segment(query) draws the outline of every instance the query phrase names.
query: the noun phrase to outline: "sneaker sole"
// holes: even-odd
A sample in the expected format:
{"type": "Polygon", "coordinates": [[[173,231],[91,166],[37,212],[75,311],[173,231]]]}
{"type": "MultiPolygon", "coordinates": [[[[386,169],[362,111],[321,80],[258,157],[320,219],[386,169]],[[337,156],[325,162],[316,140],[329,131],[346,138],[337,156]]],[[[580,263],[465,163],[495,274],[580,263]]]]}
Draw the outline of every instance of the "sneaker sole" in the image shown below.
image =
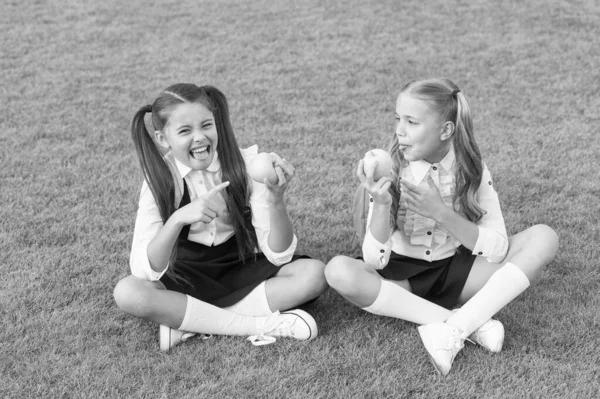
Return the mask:
{"type": "Polygon", "coordinates": [[[299,317],[306,324],[309,329],[309,337],[303,341],[309,341],[317,337],[318,333],[318,329],[316,323],[314,319],[311,315],[304,311],[299,309],[295,309],[297,310],[287,311],[281,312],[281,314],[293,314],[299,317]]]}
{"type": "Polygon", "coordinates": [[[444,372],[436,362],[430,353],[436,349],[429,346],[431,341],[432,341],[430,336],[426,325],[418,326],[418,331],[424,346],[427,352],[428,357],[430,362],[434,367],[434,368],[439,375],[443,377],[447,376],[450,372],[444,372]]]}

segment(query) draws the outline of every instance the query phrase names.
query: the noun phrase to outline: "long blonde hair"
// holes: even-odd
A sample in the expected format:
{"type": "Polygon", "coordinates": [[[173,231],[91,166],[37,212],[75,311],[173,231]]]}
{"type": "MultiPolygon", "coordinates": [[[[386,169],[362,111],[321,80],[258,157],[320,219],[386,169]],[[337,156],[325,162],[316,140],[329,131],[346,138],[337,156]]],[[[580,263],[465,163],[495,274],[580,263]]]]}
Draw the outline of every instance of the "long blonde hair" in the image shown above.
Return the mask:
{"type": "MultiPolygon", "coordinates": [[[[465,217],[472,222],[477,222],[486,212],[477,204],[476,193],[481,183],[483,168],[483,163],[480,151],[474,137],[471,111],[467,99],[455,83],[447,79],[430,78],[410,81],[401,89],[400,93],[409,93],[413,97],[424,101],[446,121],[452,121],[455,125],[455,130],[452,136],[452,144],[456,154],[455,185],[453,203],[455,210],[460,210],[465,217]]],[[[399,205],[400,193],[399,179],[402,168],[406,166],[407,162],[399,148],[395,132],[389,148],[390,155],[394,161],[391,191],[393,200],[391,210],[392,220],[395,225],[399,205]]]]}

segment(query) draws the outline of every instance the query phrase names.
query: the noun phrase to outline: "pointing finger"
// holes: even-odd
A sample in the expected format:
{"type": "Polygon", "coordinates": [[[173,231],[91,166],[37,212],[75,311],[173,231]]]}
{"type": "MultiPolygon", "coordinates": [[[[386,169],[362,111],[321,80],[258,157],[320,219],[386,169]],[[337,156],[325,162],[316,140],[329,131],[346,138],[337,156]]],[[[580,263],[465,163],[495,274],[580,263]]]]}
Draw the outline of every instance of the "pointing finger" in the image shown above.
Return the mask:
{"type": "Polygon", "coordinates": [[[208,191],[206,195],[209,196],[215,195],[217,193],[223,190],[227,187],[229,186],[230,182],[228,181],[226,181],[214,187],[209,191],[208,191]]]}

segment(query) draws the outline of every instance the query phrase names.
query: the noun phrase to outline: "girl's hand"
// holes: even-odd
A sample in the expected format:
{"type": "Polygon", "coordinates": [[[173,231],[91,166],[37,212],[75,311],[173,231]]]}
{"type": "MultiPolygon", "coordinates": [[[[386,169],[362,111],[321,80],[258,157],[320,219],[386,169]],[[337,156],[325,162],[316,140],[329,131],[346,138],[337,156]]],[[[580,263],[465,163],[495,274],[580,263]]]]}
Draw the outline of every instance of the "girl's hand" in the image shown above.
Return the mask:
{"type": "Polygon", "coordinates": [[[271,203],[275,203],[283,201],[283,196],[288,184],[294,176],[295,169],[286,159],[279,157],[276,153],[271,153],[275,160],[274,164],[275,166],[275,171],[278,177],[278,183],[272,184],[265,178],[264,183],[269,192],[267,201],[271,203]]]}
{"type": "Polygon", "coordinates": [[[401,179],[401,195],[407,203],[407,209],[428,218],[438,221],[440,216],[447,208],[442,199],[438,189],[430,175],[429,174],[427,181],[429,188],[423,188],[401,179]]]}
{"type": "Polygon", "coordinates": [[[392,201],[391,193],[389,192],[392,182],[389,177],[383,177],[376,181],[373,180],[373,174],[376,167],[369,170],[365,175],[364,166],[364,161],[361,159],[358,165],[357,171],[356,173],[361,183],[366,189],[372,197],[375,204],[386,205],[391,205],[392,201]]]}
{"type": "Polygon", "coordinates": [[[203,195],[193,201],[179,210],[179,221],[183,224],[192,224],[197,222],[201,222],[207,224],[211,223],[216,217],[223,216],[227,214],[226,208],[223,208],[222,203],[216,199],[217,194],[225,189],[230,183],[227,181],[216,186],[203,195]]]}

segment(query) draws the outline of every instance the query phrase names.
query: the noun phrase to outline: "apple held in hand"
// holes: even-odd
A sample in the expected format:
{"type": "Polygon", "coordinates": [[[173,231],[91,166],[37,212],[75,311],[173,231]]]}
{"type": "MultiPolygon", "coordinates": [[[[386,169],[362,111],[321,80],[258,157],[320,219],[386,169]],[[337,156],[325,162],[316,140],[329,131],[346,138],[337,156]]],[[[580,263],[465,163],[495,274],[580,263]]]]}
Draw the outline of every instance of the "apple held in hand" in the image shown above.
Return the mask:
{"type": "Polygon", "coordinates": [[[264,184],[264,180],[267,178],[270,184],[276,184],[279,180],[275,170],[275,158],[269,153],[258,153],[251,162],[248,168],[248,173],[253,180],[260,183],[264,184]]]}
{"type": "Polygon", "coordinates": [[[381,149],[374,149],[367,152],[363,160],[364,162],[364,170],[366,175],[368,171],[373,171],[373,180],[377,182],[380,178],[389,176],[391,175],[393,162],[391,156],[385,151],[381,149]]]}

